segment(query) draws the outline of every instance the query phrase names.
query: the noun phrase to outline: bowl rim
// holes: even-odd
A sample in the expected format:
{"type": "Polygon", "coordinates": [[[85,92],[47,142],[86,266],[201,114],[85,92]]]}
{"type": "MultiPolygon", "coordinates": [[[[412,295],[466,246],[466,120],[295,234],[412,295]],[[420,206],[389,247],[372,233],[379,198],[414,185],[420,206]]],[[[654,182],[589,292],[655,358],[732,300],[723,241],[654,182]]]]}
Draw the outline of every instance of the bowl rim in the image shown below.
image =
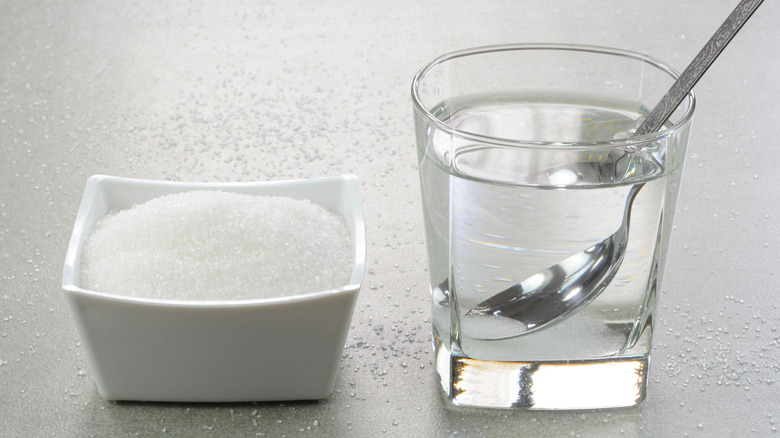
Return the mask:
{"type": "MultiPolygon", "coordinates": [[[[191,308],[235,308],[292,304],[293,303],[323,299],[336,295],[357,293],[361,287],[364,277],[366,254],[366,240],[365,219],[359,180],[357,176],[349,174],[302,179],[286,180],[242,182],[186,182],[143,179],[96,174],[88,178],[77,213],[67,250],[63,268],[62,289],[68,294],[130,304],[164,307],[191,308]],[[77,272],[80,261],[81,250],[86,237],[82,239],[85,229],[85,224],[89,211],[101,185],[106,183],[117,183],[131,186],[165,188],[174,188],[182,191],[232,189],[245,189],[257,187],[279,187],[310,186],[329,184],[337,184],[346,187],[345,192],[350,211],[350,215],[340,215],[350,222],[354,222],[354,232],[352,273],[349,283],[338,288],[288,296],[230,300],[202,300],[168,299],[139,297],[86,289],[76,285],[77,272]]],[[[310,200],[316,203],[316,199],[306,198],[310,200]]]]}

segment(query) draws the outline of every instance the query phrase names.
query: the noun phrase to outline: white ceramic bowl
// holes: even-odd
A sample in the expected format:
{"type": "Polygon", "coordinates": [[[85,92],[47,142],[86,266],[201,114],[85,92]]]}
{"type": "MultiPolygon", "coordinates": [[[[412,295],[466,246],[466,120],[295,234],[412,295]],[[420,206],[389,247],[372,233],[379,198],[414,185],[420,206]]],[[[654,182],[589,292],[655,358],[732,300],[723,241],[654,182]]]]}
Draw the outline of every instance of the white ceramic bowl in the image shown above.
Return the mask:
{"type": "Polygon", "coordinates": [[[249,183],[186,183],[140,180],[97,175],[89,178],[77,216],[64,265],[62,286],[98,390],[108,400],[206,402],[296,400],[326,398],[333,390],[355,302],[363,280],[365,261],[365,227],[359,182],[355,176],[327,177],[307,180],[249,183]],[[309,200],[345,217],[352,235],[354,263],[350,284],[337,289],[296,296],[234,301],[195,301],[148,299],[87,290],[79,287],[79,269],[82,247],[96,221],[111,211],[128,208],[160,196],[191,190],[219,190],[245,194],[282,196],[309,200]]]}

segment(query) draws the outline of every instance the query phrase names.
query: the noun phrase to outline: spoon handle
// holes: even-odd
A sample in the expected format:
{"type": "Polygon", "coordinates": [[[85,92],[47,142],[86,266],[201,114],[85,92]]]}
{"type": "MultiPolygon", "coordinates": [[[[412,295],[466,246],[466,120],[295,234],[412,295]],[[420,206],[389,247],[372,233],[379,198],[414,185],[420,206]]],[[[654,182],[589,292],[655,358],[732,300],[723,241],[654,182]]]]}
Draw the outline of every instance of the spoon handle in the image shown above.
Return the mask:
{"type": "Polygon", "coordinates": [[[684,71],[666,94],[660,101],[637,130],[634,136],[645,135],[659,130],[713,62],[764,0],[742,0],[727,18],[684,71]]]}

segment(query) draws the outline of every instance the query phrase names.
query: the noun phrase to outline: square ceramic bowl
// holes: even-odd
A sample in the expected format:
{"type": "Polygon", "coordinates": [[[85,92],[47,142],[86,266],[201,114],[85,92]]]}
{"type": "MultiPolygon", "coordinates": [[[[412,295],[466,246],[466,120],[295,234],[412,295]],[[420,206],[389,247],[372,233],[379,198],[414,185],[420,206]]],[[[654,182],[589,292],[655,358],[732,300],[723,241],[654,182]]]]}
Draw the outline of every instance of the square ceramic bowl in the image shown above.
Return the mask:
{"type": "Polygon", "coordinates": [[[203,402],[227,402],[319,399],[327,397],[333,390],[355,302],[363,280],[365,260],[365,228],[359,181],[353,175],[281,182],[238,183],[187,183],[141,180],[97,175],[89,178],[77,216],[64,264],[62,286],[98,390],[108,400],[203,402]],[[309,200],[345,217],[352,237],[354,263],[350,283],[340,288],[295,296],[233,301],[197,301],[148,299],[89,290],[79,287],[81,250],[95,222],[111,211],[126,209],[160,196],[192,190],[216,190],[255,195],[281,196],[309,200]]]}

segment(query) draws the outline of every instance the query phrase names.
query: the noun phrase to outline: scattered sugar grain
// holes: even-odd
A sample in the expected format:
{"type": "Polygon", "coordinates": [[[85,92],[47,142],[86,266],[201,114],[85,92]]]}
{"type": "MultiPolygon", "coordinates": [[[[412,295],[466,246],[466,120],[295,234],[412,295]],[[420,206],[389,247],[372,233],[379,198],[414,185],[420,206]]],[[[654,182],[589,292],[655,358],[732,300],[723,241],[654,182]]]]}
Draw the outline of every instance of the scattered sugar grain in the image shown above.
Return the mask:
{"type": "Polygon", "coordinates": [[[352,263],[351,238],[344,218],[310,201],[281,197],[256,196],[216,191],[202,190],[164,196],[126,210],[110,214],[97,222],[83,248],[80,277],[81,286],[87,289],[132,296],[165,299],[212,300],[232,300],[287,296],[337,288],[349,284],[352,263]]]}

